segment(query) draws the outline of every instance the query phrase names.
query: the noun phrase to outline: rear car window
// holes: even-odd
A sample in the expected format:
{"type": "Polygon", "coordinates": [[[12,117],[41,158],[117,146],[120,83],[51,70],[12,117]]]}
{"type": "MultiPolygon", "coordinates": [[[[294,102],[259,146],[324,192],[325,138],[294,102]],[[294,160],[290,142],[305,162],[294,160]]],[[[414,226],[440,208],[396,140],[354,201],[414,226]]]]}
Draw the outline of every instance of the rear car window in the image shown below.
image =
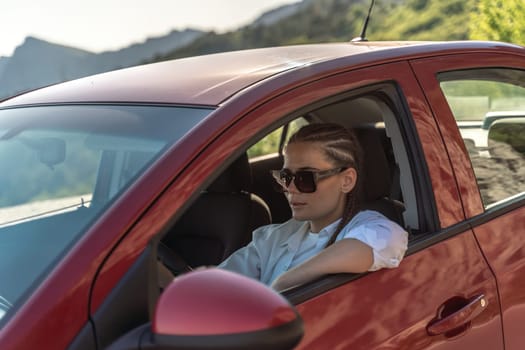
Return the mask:
{"type": "Polygon", "coordinates": [[[525,71],[520,70],[497,68],[459,71],[440,73],[438,77],[443,92],[453,113],[468,152],[477,181],[484,207],[488,208],[517,197],[525,196],[525,71]]]}

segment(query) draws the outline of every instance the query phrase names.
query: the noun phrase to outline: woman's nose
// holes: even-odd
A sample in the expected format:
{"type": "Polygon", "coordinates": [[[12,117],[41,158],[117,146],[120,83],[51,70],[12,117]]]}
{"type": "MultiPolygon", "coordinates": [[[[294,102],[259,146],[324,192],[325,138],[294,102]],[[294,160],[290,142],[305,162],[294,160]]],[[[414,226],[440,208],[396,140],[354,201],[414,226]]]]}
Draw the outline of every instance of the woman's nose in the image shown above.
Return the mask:
{"type": "Polygon", "coordinates": [[[292,180],[289,185],[285,187],[287,192],[294,193],[298,193],[300,192],[295,185],[294,181],[292,180]]]}

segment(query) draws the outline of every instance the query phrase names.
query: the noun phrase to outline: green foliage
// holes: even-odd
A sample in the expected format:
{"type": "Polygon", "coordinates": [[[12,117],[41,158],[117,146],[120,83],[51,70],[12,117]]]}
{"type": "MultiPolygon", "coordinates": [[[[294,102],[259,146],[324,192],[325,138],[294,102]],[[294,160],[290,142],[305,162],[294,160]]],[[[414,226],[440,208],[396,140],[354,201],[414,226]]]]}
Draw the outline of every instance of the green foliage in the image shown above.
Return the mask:
{"type": "Polygon", "coordinates": [[[491,40],[515,43],[525,45],[525,1],[521,0],[478,0],[476,10],[472,12],[469,23],[470,33],[470,38],[477,40],[491,40]]]}
{"type": "Polygon", "coordinates": [[[247,153],[249,158],[252,158],[260,156],[278,152],[279,146],[280,141],[283,128],[279,128],[268,135],[260,141],[248,149],[247,153]]]}
{"type": "Polygon", "coordinates": [[[525,123],[521,122],[516,122],[514,123],[503,123],[495,125],[491,130],[490,135],[490,139],[508,144],[512,146],[515,151],[520,153],[525,157],[525,123]]]}
{"type": "Polygon", "coordinates": [[[507,98],[514,97],[520,97],[524,96],[524,91],[523,87],[507,84],[502,84],[501,82],[497,82],[473,80],[460,80],[441,83],[441,86],[447,95],[458,96],[486,96],[493,99],[507,97],[507,98]]]}
{"type": "MultiPolygon", "coordinates": [[[[270,26],[260,25],[247,26],[238,30],[222,34],[210,32],[188,45],[165,56],[157,57],[153,61],[158,61],[219,52],[263,47],[298,44],[341,41],[345,42],[360,34],[370,4],[369,0],[316,0],[293,15],[270,26]]],[[[468,38],[469,32],[467,25],[470,13],[475,8],[476,0],[394,0],[390,1],[376,1],[369,24],[366,37],[370,40],[463,40],[468,38]]]]}
{"type": "Polygon", "coordinates": [[[319,42],[340,41],[347,41],[357,34],[364,19],[368,4],[360,0],[345,1],[341,0],[318,0],[310,6],[299,11],[295,14],[271,26],[256,25],[248,26],[238,30],[222,34],[211,32],[188,45],[156,60],[171,59],[227,51],[263,47],[319,42]],[[359,16],[348,15],[356,12],[360,12],[359,16]],[[359,22],[354,22],[357,17],[359,22]]]}
{"type": "MultiPolygon", "coordinates": [[[[252,158],[278,152],[282,135],[284,128],[280,127],[264,137],[251,147],[247,151],[249,158],[252,158]]],[[[285,143],[289,138],[289,137],[297,131],[303,126],[307,124],[307,120],[300,118],[293,121],[288,125],[288,129],[287,133],[285,137],[285,143]]]]}
{"type": "Polygon", "coordinates": [[[389,14],[385,16],[384,21],[378,23],[372,27],[371,36],[374,40],[414,40],[431,41],[464,40],[468,38],[468,27],[464,24],[468,22],[469,12],[473,7],[473,0],[411,0],[403,3],[396,7],[392,8],[389,14]]]}
{"type": "Polygon", "coordinates": [[[525,89],[520,86],[498,82],[482,80],[458,80],[454,81],[447,81],[441,82],[441,87],[446,96],[450,106],[457,120],[483,120],[487,112],[492,111],[517,110],[523,110],[525,107],[525,89]]]}

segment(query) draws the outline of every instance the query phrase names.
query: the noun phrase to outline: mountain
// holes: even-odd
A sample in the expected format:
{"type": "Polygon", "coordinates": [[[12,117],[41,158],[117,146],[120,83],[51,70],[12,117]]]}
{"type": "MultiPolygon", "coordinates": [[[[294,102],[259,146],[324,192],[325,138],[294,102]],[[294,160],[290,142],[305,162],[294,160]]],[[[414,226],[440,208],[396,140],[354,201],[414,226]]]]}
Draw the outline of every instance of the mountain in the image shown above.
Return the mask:
{"type": "MultiPolygon", "coordinates": [[[[150,39],[117,51],[110,51],[97,54],[87,51],[50,43],[39,39],[30,37],[15,51],[12,57],[0,57],[0,98],[26,90],[105,71],[139,64],[226,51],[273,46],[300,44],[316,42],[348,41],[360,34],[372,0],[302,0],[264,13],[251,24],[226,33],[204,32],[189,29],[184,31],[174,31],[165,36],[150,39]]],[[[375,2],[366,37],[370,40],[463,40],[469,37],[468,26],[469,16],[478,0],[391,0],[375,2]]]]}
{"type": "Polygon", "coordinates": [[[9,59],[8,57],[0,56],[0,76],[2,76],[2,72],[3,72],[5,67],[9,61],[9,59]]]}
{"type": "Polygon", "coordinates": [[[0,78],[0,96],[5,96],[25,90],[79,77],[93,73],[95,70],[85,63],[96,55],[87,51],[50,43],[33,37],[27,37],[23,43],[15,51],[4,66],[3,73],[0,78]]]}
{"type": "MultiPolygon", "coordinates": [[[[289,7],[278,8],[277,12],[264,14],[254,24],[226,33],[207,33],[185,46],[174,50],[166,55],[155,59],[159,61],[218,52],[261,47],[337,41],[348,41],[360,34],[371,2],[370,0],[304,0],[289,7]],[[281,16],[278,20],[272,20],[281,16]]],[[[468,39],[468,28],[469,14],[477,0],[391,0],[387,1],[376,1],[372,12],[366,37],[370,40],[457,40],[468,39]]]]}
{"type": "MultiPolygon", "coordinates": [[[[210,34],[197,30],[187,29],[183,31],[173,31],[167,35],[149,39],[142,43],[134,44],[120,50],[103,52],[98,54],[83,50],[49,42],[33,37],[28,37],[15,51],[11,57],[0,57],[0,99],[29,90],[48,85],[94,74],[154,61],[163,60],[170,53],[179,48],[189,45],[203,35],[210,34]]],[[[264,13],[260,17],[247,27],[268,27],[284,20],[317,0],[304,0],[293,4],[282,6],[264,13]]]]}
{"type": "Polygon", "coordinates": [[[203,32],[190,29],[182,31],[173,31],[167,35],[155,38],[151,38],[142,43],[135,44],[120,50],[103,52],[98,54],[83,50],[49,42],[33,37],[27,37],[21,46],[16,48],[12,57],[0,57],[0,99],[24,91],[89,75],[139,64],[171,51],[179,47],[186,45],[200,36],[203,32]]]}
{"type": "Polygon", "coordinates": [[[147,61],[156,56],[163,55],[177,48],[187,45],[200,36],[204,34],[204,32],[191,29],[187,29],[183,31],[177,31],[175,30],[166,35],[147,39],[144,43],[135,44],[117,51],[108,52],[104,52],[98,55],[97,58],[98,63],[103,65],[116,67],[113,64],[118,62],[120,67],[126,67],[147,61]]]}
{"type": "Polygon", "coordinates": [[[275,9],[266,12],[261,15],[251,24],[249,26],[253,27],[262,26],[268,26],[273,25],[278,22],[296,13],[301,9],[310,5],[313,0],[307,0],[281,6],[275,9]]]}

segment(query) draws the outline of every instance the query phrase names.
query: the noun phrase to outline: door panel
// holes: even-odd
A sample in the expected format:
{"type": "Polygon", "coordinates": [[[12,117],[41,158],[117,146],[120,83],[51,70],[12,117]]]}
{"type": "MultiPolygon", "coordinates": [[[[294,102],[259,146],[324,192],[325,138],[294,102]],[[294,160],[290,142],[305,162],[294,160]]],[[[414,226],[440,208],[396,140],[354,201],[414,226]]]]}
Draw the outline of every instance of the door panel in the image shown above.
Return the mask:
{"type": "MultiPolygon", "coordinates": [[[[447,231],[417,237],[411,250],[419,250],[406,257],[398,268],[374,272],[297,305],[305,323],[305,336],[300,344],[299,349],[430,349],[503,349],[500,309],[496,281],[483,255],[469,226],[461,223],[465,218],[458,191],[464,191],[462,185],[457,183],[450,166],[450,159],[443,147],[443,133],[438,128],[436,115],[432,113],[418,84],[414,84],[413,75],[399,65],[397,73],[390,72],[389,77],[399,81],[400,90],[405,96],[411,116],[414,120],[424,152],[430,176],[440,223],[447,231]],[[457,328],[438,335],[430,335],[426,328],[442,316],[459,316],[453,312],[462,312],[467,321],[469,312],[479,313],[461,329],[457,328]],[[471,310],[463,308],[473,302],[471,310]],[[426,243],[429,238],[437,244],[426,243]],[[403,75],[398,80],[396,74],[403,75]]],[[[352,73],[345,77],[352,80],[352,73]]],[[[476,205],[471,205],[474,210],[479,209],[476,205]]]]}
{"type": "MultiPolygon", "coordinates": [[[[505,337],[505,349],[510,350],[522,349],[525,342],[525,334],[522,329],[525,321],[525,243],[524,239],[525,229],[525,213],[523,193],[491,206],[484,207],[476,179],[467,150],[462,141],[460,132],[437,79],[437,73],[473,69],[482,70],[483,68],[525,70],[525,57],[509,53],[495,53],[477,54],[474,59],[471,55],[461,54],[431,59],[416,60],[412,65],[420,83],[426,92],[433,111],[438,115],[437,121],[444,138],[459,184],[461,197],[467,218],[471,218],[471,224],[480,247],[496,277],[500,295],[503,330],[505,337]]],[[[516,85],[523,86],[515,75],[516,85]]],[[[512,180],[517,182],[521,179],[517,177],[512,180]]],[[[493,81],[498,81],[497,75],[493,81]]]]}
{"type": "Polygon", "coordinates": [[[398,268],[371,273],[349,283],[296,306],[305,322],[305,335],[298,349],[428,349],[483,349],[492,350],[503,349],[503,340],[501,332],[498,295],[493,277],[478,247],[471,231],[466,231],[458,235],[406,257],[398,268]],[[485,298],[485,306],[479,315],[472,320],[465,330],[455,333],[430,336],[425,329],[435,317],[441,305],[448,305],[448,309],[458,310],[460,305],[454,305],[455,300],[463,301],[482,294],[485,298]]]}
{"type": "Polygon", "coordinates": [[[525,343],[525,333],[522,328],[525,323],[525,223],[525,209],[523,205],[517,209],[474,228],[477,239],[497,277],[500,295],[505,338],[505,350],[522,350],[525,343]]]}

